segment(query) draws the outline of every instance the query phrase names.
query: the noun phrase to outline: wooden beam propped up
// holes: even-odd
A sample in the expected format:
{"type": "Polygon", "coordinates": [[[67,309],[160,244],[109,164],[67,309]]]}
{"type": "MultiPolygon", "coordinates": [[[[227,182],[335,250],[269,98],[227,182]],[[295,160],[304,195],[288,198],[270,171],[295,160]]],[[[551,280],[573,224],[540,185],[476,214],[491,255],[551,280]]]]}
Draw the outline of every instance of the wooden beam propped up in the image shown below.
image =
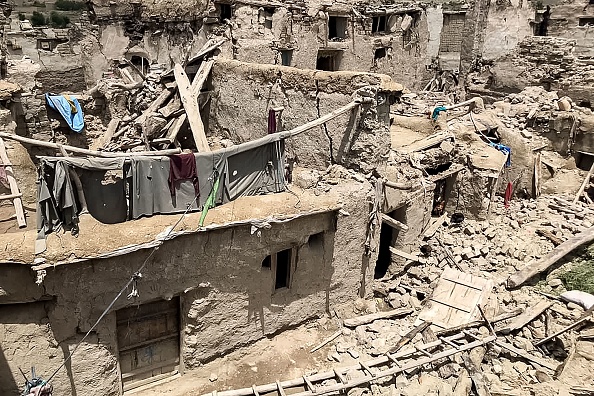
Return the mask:
{"type": "Polygon", "coordinates": [[[180,96],[184,108],[186,112],[191,131],[197,148],[199,152],[210,152],[210,148],[207,141],[204,128],[199,109],[197,99],[197,95],[195,95],[189,80],[183,68],[180,64],[176,64],[174,68],[174,73],[180,96]]]}

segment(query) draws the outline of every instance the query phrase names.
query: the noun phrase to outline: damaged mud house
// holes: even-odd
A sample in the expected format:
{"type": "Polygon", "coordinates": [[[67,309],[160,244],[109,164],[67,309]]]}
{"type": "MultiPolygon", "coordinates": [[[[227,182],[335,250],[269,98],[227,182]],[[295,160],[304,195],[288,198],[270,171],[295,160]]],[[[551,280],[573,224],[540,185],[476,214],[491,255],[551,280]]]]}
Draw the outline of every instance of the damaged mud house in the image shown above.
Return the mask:
{"type": "Polygon", "coordinates": [[[594,0],[315,1],[295,0],[46,1],[2,0],[0,36],[0,395],[117,395],[308,396],[345,394],[349,396],[450,395],[594,395],[594,66],[594,0]]]}

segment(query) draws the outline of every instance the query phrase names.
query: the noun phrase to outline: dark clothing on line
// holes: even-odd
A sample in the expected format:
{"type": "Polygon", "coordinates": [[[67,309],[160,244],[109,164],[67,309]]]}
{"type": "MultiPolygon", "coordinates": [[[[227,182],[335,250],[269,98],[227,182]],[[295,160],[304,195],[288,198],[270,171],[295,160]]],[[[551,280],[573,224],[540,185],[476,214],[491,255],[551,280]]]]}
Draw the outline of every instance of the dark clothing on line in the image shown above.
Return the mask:
{"type": "Polygon", "coordinates": [[[191,180],[194,186],[195,194],[196,196],[200,196],[199,181],[197,173],[196,159],[193,153],[186,153],[184,154],[179,154],[170,156],[170,169],[168,181],[171,196],[175,197],[176,193],[176,183],[183,180],[191,180]]]}

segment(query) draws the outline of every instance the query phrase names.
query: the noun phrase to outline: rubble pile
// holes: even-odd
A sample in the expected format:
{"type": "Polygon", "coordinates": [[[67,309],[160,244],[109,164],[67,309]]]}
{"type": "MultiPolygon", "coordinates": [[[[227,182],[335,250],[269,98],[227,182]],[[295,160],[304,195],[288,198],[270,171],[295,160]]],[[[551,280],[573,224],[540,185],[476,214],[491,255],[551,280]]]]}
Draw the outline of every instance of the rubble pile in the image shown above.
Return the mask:
{"type": "MultiPolygon", "coordinates": [[[[535,287],[529,286],[509,291],[504,283],[508,275],[551,252],[557,246],[577,234],[590,231],[594,220],[594,210],[586,204],[555,196],[542,196],[535,200],[516,200],[505,206],[503,200],[495,199],[490,218],[486,221],[465,220],[455,224],[445,215],[433,221],[443,222],[435,233],[427,239],[418,251],[397,270],[390,268],[390,274],[373,282],[374,300],[357,300],[352,309],[359,318],[371,317],[379,312],[394,313],[395,317],[379,319],[353,327],[345,319],[339,336],[332,340],[326,356],[329,361],[344,364],[372,359],[407,349],[424,349],[423,345],[446,334],[455,334],[473,328],[474,337],[485,336],[495,332],[498,338],[494,343],[456,354],[433,363],[401,373],[394,378],[382,378],[372,382],[371,387],[355,387],[347,394],[357,396],[370,392],[374,395],[415,395],[425,391],[431,394],[448,395],[462,395],[473,394],[463,379],[482,381],[491,394],[529,395],[534,394],[556,394],[562,388],[574,393],[584,389],[572,386],[572,367],[580,357],[591,363],[592,356],[584,352],[575,354],[575,349],[590,348],[580,337],[591,337],[594,332],[590,306],[561,298],[566,289],[557,269],[535,287]],[[448,266],[462,273],[493,280],[495,287],[483,307],[490,322],[480,319],[448,330],[433,326],[419,326],[421,316],[434,301],[433,295],[448,266]],[[482,375],[472,374],[477,369],[482,375]],[[579,320],[582,326],[574,326],[579,320]]],[[[420,354],[398,364],[406,365],[424,356],[420,354]]],[[[329,319],[321,319],[318,325],[327,329],[329,319]]],[[[381,376],[380,368],[371,367],[369,371],[381,376]]],[[[349,371],[353,378],[362,377],[362,373],[349,371]]],[[[438,350],[427,349],[433,354],[438,350]]]]}

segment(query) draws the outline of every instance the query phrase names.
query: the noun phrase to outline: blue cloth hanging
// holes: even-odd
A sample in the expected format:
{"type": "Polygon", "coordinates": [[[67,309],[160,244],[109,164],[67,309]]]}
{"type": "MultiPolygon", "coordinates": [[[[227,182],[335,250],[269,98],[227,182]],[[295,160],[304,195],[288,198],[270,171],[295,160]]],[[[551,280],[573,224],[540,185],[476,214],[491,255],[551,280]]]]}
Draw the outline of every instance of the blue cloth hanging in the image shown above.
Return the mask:
{"type": "Polygon", "coordinates": [[[447,108],[443,106],[439,106],[435,108],[434,109],[432,113],[432,118],[433,120],[437,120],[439,113],[443,111],[447,111],[447,108]]]}
{"type": "Polygon", "coordinates": [[[53,109],[59,112],[74,132],[81,133],[84,128],[84,115],[81,106],[77,99],[62,95],[55,95],[47,93],[45,95],[47,104],[53,109]]]}
{"type": "Polygon", "coordinates": [[[491,146],[498,150],[507,155],[507,160],[505,164],[506,168],[511,166],[511,148],[502,144],[498,143],[490,143],[490,147],[491,146]]]}

